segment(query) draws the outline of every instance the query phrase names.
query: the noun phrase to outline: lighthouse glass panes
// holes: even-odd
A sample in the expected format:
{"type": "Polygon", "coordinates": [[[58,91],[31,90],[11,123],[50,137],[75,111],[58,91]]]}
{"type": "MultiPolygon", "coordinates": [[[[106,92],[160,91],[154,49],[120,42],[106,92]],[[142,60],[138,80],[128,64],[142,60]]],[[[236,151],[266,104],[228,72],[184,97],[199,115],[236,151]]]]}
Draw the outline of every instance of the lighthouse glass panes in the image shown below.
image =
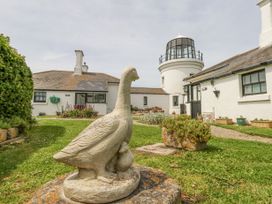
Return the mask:
{"type": "Polygon", "coordinates": [[[177,59],[186,58],[196,58],[196,54],[195,49],[194,42],[192,39],[188,38],[177,38],[175,39],[174,39],[169,42],[168,43],[166,49],[166,55],[165,60],[177,59]]]}

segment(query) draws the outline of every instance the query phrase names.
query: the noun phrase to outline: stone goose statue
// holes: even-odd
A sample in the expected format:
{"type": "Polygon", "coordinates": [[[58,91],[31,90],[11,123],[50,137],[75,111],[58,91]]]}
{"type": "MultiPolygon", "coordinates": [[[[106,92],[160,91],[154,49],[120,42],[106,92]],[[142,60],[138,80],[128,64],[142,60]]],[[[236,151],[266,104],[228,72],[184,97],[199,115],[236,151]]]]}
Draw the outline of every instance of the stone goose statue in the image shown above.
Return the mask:
{"type": "Polygon", "coordinates": [[[106,182],[110,182],[117,171],[125,171],[129,169],[133,162],[133,156],[129,150],[128,146],[132,133],[132,123],[130,93],[131,83],[139,78],[135,68],[127,68],[124,72],[121,77],[116,105],[112,112],[98,119],[92,123],[63,149],[54,155],[54,159],[56,160],[78,168],[79,170],[78,174],[79,178],[100,179],[106,182]]]}

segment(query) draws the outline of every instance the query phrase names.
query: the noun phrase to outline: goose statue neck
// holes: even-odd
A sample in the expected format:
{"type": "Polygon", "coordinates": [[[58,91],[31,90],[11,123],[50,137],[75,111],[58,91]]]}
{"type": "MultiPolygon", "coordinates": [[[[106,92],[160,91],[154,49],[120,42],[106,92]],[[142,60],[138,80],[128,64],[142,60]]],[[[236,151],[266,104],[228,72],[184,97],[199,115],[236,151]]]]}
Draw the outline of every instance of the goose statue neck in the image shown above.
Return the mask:
{"type": "Polygon", "coordinates": [[[137,73],[135,69],[133,68],[128,68],[122,75],[120,81],[119,87],[116,104],[114,110],[119,111],[131,112],[131,100],[130,95],[131,83],[139,78],[137,73]]]}

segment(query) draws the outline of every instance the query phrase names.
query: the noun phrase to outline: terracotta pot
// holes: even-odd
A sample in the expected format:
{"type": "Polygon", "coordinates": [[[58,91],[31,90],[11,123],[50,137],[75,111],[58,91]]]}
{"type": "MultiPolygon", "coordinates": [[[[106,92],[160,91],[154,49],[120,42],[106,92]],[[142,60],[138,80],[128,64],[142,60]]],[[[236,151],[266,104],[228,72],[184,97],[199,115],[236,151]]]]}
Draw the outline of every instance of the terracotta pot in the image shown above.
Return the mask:
{"type": "Polygon", "coordinates": [[[233,124],[233,123],[232,119],[217,119],[215,120],[216,124],[230,125],[233,124]]]}
{"type": "Polygon", "coordinates": [[[162,137],[163,143],[167,146],[176,148],[183,149],[191,151],[196,151],[204,149],[207,147],[207,143],[205,142],[198,142],[192,141],[187,138],[181,141],[177,140],[172,134],[168,134],[167,131],[167,129],[163,127],[162,130],[162,137]]]}
{"type": "Polygon", "coordinates": [[[17,128],[9,128],[8,131],[8,137],[11,139],[17,137],[19,133],[19,129],[17,128]]]}
{"type": "Polygon", "coordinates": [[[0,142],[3,142],[7,140],[7,129],[0,129],[0,142]]]}

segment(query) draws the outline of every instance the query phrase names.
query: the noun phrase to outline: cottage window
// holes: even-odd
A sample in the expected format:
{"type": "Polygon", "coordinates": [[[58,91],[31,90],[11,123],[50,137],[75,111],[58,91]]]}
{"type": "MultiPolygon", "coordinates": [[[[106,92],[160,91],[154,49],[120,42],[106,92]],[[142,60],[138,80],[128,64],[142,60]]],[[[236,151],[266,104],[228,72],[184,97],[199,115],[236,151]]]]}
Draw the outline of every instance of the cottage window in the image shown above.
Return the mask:
{"type": "Polygon", "coordinates": [[[178,106],[179,102],[179,97],[177,96],[173,96],[173,106],[178,106]]]}
{"type": "Polygon", "coordinates": [[[143,102],[144,106],[148,105],[148,97],[146,96],[143,97],[143,102]]]}
{"type": "Polygon", "coordinates": [[[34,102],[39,103],[45,103],[46,101],[46,92],[35,91],[34,94],[34,102]]]}
{"type": "Polygon", "coordinates": [[[106,94],[104,93],[88,93],[87,96],[87,103],[106,103],[106,94]]]}
{"type": "Polygon", "coordinates": [[[265,70],[259,70],[261,71],[257,71],[242,75],[242,87],[243,95],[250,95],[266,93],[267,92],[266,85],[265,70]]]}

